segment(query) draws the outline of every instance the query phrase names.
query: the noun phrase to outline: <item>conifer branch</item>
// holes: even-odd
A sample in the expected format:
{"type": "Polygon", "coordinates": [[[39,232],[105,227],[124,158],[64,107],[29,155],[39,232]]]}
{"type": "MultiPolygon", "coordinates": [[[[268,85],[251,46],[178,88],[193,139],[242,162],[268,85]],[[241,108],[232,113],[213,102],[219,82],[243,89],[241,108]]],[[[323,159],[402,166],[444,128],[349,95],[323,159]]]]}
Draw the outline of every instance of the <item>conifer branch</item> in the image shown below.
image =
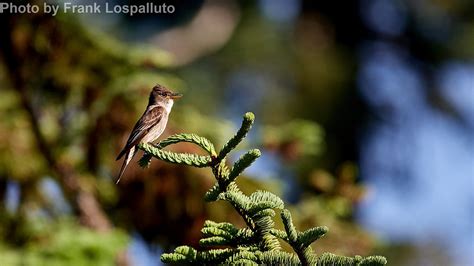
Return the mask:
{"type": "Polygon", "coordinates": [[[320,266],[331,265],[347,265],[368,266],[385,265],[387,262],[386,258],[379,256],[371,256],[364,258],[358,255],[353,258],[340,256],[329,253],[324,253],[318,257],[316,265],[320,266]]]}
{"type": "Polygon", "coordinates": [[[220,188],[218,184],[215,184],[211,189],[206,192],[204,196],[204,200],[208,202],[216,201],[218,198],[221,192],[220,188]]]}
{"type": "Polygon", "coordinates": [[[187,142],[195,144],[199,146],[207,152],[210,156],[215,157],[216,157],[216,154],[214,146],[209,140],[203,137],[193,134],[175,134],[160,142],[157,146],[157,148],[162,149],[167,146],[181,142],[187,142]]]}
{"type": "Polygon", "coordinates": [[[261,152],[257,149],[254,149],[249,151],[240,157],[236,162],[232,168],[229,174],[227,182],[234,182],[237,177],[258,158],[261,156],[261,152]]]}
{"type": "Polygon", "coordinates": [[[148,155],[146,154],[143,156],[148,156],[144,159],[142,156],[141,162],[146,161],[149,155],[161,160],[164,161],[177,164],[182,164],[201,168],[209,166],[212,160],[210,156],[203,156],[194,154],[184,153],[178,153],[167,151],[162,150],[149,144],[138,144],[138,148],[144,150],[148,155]]]}
{"type": "Polygon", "coordinates": [[[224,145],[217,158],[218,162],[219,161],[225,158],[227,154],[237,146],[246,136],[248,132],[251,128],[255,118],[254,114],[250,112],[248,112],[244,115],[243,119],[242,124],[240,128],[236,134],[224,145]]]}
{"type": "Polygon", "coordinates": [[[319,239],[323,236],[328,232],[328,228],[324,226],[320,226],[322,227],[317,227],[309,229],[301,233],[298,233],[298,241],[303,249],[309,246],[314,242],[319,239]]]}
{"type": "Polygon", "coordinates": [[[313,253],[310,245],[329,231],[326,227],[315,227],[300,233],[294,226],[290,212],[284,208],[284,203],[278,196],[266,191],[257,191],[248,196],[239,189],[235,182],[238,176],[256,160],[261,154],[258,149],[251,150],[240,157],[229,170],[225,158],[246,136],[254,121],[254,115],[246,112],[241,126],[235,135],[225,144],[220,152],[216,153],[214,146],[209,140],[194,134],[176,134],[162,141],[156,146],[149,144],[141,144],[137,147],[145,152],[139,163],[143,167],[148,166],[152,157],[167,162],[198,167],[210,167],[216,179],[215,185],[206,192],[204,199],[209,202],[220,200],[229,202],[244,220],[248,227],[238,228],[230,223],[218,223],[211,221],[206,221],[202,229],[203,238],[199,242],[201,246],[210,249],[201,251],[187,246],[181,246],[176,248],[173,253],[163,254],[160,259],[165,263],[200,265],[206,264],[217,265],[328,265],[385,265],[387,260],[383,257],[375,256],[364,258],[357,256],[353,258],[324,253],[319,257],[313,253]],[[162,150],[166,147],[181,142],[189,142],[199,146],[209,154],[208,156],[184,153],[178,153],[162,150]],[[274,229],[274,222],[275,210],[281,210],[281,217],[286,231],[274,229]],[[289,243],[297,255],[282,250],[278,239],[289,243]]]}

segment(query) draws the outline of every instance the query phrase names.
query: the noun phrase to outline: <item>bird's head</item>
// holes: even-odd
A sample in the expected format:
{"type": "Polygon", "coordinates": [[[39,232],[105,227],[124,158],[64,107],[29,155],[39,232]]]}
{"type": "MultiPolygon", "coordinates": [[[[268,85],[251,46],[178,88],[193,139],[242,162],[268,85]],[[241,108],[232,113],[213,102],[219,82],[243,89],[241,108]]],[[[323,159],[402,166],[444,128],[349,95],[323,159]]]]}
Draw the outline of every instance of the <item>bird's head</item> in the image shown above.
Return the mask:
{"type": "Polygon", "coordinates": [[[151,104],[155,104],[159,102],[166,102],[171,100],[172,101],[174,100],[182,97],[182,93],[175,93],[170,90],[167,88],[161,85],[158,84],[154,86],[150,95],[149,103],[151,104]]]}

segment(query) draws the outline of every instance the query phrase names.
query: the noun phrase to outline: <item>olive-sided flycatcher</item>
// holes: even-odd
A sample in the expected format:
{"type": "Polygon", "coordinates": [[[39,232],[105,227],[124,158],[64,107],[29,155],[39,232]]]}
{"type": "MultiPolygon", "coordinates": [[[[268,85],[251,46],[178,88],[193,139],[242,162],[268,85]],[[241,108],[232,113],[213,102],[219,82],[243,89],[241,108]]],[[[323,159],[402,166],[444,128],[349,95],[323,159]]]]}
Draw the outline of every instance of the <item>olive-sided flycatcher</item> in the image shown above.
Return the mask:
{"type": "Polygon", "coordinates": [[[180,98],[182,94],[173,92],[161,85],[155,85],[152,90],[149,97],[149,101],[145,111],[134,127],[129,137],[125,146],[118,156],[116,160],[118,160],[125,154],[125,158],[119,174],[116,183],[120,181],[125,169],[137,151],[137,145],[141,143],[149,143],[155,141],[163,132],[167,124],[168,118],[172,108],[175,99],[180,98]]]}

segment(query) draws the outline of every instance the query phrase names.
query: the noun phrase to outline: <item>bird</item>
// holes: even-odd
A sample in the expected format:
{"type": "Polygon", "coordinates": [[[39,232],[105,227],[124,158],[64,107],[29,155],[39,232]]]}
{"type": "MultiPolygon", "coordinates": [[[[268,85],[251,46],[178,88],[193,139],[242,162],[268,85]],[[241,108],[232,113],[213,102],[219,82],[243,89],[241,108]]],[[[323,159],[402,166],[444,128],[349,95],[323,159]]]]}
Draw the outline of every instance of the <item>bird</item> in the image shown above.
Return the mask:
{"type": "Polygon", "coordinates": [[[164,86],[157,84],[153,88],[150,94],[148,104],[143,114],[136,123],[124,147],[115,160],[120,160],[125,154],[125,158],[116,181],[116,185],[119,183],[127,166],[137,152],[137,145],[141,143],[149,143],[153,142],[162,134],[166,127],[169,115],[173,106],[175,100],[182,97],[182,94],[173,92],[164,86]]]}

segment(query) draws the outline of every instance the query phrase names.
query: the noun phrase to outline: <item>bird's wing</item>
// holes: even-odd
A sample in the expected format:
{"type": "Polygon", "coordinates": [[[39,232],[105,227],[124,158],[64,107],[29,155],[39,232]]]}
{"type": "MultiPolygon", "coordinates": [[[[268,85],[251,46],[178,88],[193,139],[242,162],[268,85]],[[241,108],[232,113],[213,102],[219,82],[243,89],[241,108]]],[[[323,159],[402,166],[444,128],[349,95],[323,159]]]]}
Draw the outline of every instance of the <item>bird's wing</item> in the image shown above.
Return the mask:
{"type": "Polygon", "coordinates": [[[161,121],[165,112],[166,112],[165,107],[157,106],[153,108],[145,111],[145,112],[135,125],[131,133],[123,150],[121,151],[116,160],[118,160],[132,147],[138,144],[143,137],[148,133],[151,128],[161,121]]]}

